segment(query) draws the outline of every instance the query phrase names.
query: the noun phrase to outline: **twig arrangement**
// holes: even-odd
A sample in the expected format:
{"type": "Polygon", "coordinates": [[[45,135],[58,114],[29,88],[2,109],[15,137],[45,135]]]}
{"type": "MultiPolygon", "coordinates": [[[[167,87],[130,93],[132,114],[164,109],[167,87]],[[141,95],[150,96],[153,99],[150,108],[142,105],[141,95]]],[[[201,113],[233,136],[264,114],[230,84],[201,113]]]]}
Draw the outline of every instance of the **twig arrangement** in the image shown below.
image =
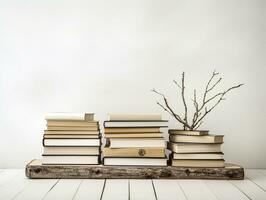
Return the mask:
{"type": "Polygon", "coordinates": [[[202,102],[200,103],[198,98],[196,89],[194,89],[194,95],[192,99],[193,104],[195,108],[195,111],[193,115],[191,123],[189,123],[188,116],[188,107],[186,102],[185,93],[185,74],[183,71],[182,76],[181,85],[175,80],[173,81],[176,86],[181,90],[182,101],[184,106],[184,117],[182,117],[173,110],[169,104],[167,99],[165,95],[164,94],[157,91],[158,90],[152,89],[151,91],[157,94],[162,97],[164,101],[164,106],[162,103],[158,102],[157,103],[161,108],[167,112],[172,116],[180,123],[183,125],[183,129],[186,130],[196,130],[202,125],[203,121],[207,114],[211,112],[216,106],[224,100],[225,100],[225,95],[232,90],[233,90],[240,87],[245,84],[240,84],[233,86],[222,92],[217,93],[209,97],[210,92],[220,83],[222,79],[221,77],[214,81],[215,79],[219,74],[218,72],[214,71],[212,75],[208,81],[203,94],[202,102]],[[214,102],[216,102],[210,106],[212,107],[209,107],[211,102],[212,104],[214,102]]]}

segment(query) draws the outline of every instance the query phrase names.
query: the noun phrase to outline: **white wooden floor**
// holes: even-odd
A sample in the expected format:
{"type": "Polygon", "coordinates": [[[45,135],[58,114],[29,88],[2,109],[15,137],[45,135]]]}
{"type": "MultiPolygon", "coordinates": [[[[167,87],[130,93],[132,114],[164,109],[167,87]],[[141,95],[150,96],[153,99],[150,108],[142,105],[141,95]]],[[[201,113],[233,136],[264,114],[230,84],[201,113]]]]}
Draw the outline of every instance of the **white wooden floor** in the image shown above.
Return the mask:
{"type": "Polygon", "coordinates": [[[120,179],[118,180],[101,180],[77,179],[73,180],[67,179],[62,179],[30,180],[25,177],[24,173],[24,169],[19,170],[15,169],[0,169],[0,200],[6,200],[10,199],[21,200],[56,199],[54,200],[78,199],[97,200],[95,199],[114,200],[124,200],[128,199],[135,200],[173,200],[171,199],[190,200],[199,199],[206,200],[240,200],[266,200],[266,170],[256,170],[252,169],[246,170],[246,176],[245,180],[239,181],[198,180],[135,180],[137,179],[125,180],[120,179]]]}

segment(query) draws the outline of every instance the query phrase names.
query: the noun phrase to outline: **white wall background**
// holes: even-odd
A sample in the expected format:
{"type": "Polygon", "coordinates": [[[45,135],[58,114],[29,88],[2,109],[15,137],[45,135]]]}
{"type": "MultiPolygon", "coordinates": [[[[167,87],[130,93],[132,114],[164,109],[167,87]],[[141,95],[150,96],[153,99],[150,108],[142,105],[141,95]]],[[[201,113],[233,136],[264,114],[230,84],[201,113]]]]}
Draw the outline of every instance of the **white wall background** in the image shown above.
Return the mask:
{"type": "Polygon", "coordinates": [[[143,0],[131,1],[127,0],[97,1],[78,0],[66,1],[53,0],[45,1],[0,1],[0,154],[0,167],[23,167],[32,158],[40,158],[42,150],[41,141],[45,122],[43,113],[57,111],[91,111],[96,113],[97,120],[106,120],[106,113],[163,113],[165,119],[170,119],[170,128],[176,128],[180,126],[154,103],[158,98],[149,91],[154,87],[168,95],[169,99],[180,111],[183,107],[172,80],[180,78],[180,74],[185,70],[187,77],[188,89],[202,88],[214,68],[224,77],[222,89],[236,83],[246,83],[244,87],[231,93],[227,98],[205,121],[202,129],[208,129],[213,133],[225,134],[224,152],[227,161],[241,164],[247,167],[266,167],[266,133],[265,129],[266,113],[265,75],[266,29],[265,15],[266,1],[252,0],[199,1],[171,0],[143,0]]]}

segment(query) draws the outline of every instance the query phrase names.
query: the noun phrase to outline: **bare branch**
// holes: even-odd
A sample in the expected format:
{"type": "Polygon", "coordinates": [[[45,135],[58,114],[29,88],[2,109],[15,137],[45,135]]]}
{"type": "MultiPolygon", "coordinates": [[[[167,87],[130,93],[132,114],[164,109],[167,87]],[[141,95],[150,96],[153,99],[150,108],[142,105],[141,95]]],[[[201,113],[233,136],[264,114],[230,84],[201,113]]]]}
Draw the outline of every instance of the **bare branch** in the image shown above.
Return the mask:
{"type": "Polygon", "coordinates": [[[157,103],[157,104],[170,114],[179,122],[182,124],[183,124],[184,128],[190,128],[190,127],[185,121],[181,119],[181,117],[174,112],[170,106],[169,107],[168,101],[164,94],[163,94],[159,92],[154,89],[151,90],[151,91],[163,97],[164,101],[166,107],[162,106],[163,105],[158,102],[157,103]]]}
{"type": "Polygon", "coordinates": [[[209,88],[207,92],[211,91],[214,87],[215,89],[215,87],[222,79],[223,78],[219,78],[214,85],[210,88],[209,88]]]}
{"type": "Polygon", "coordinates": [[[182,100],[184,105],[185,111],[184,122],[185,120],[186,124],[188,124],[187,115],[188,110],[187,107],[185,99],[185,82],[184,84],[185,80],[185,72],[183,72],[182,75],[182,100]]]}
{"type": "Polygon", "coordinates": [[[182,87],[178,84],[176,80],[173,80],[173,81],[182,91],[182,87]]]}
{"type": "Polygon", "coordinates": [[[213,97],[206,101],[207,102],[211,101],[212,100],[216,97],[220,96],[219,100],[209,109],[206,107],[205,108],[205,112],[202,117],[201,117],[196,121],[194,125],[191,126],[195,127],[204,119],[202,118],[206,118],[204,117],[213,110],[221,101],[225,100],[225,98],[223,98],[228,92],[234,89],[241,87],[241,86],[245,84],[240,84],[229,88],[225,91],[217,94],[213,96],[213,97]]]}

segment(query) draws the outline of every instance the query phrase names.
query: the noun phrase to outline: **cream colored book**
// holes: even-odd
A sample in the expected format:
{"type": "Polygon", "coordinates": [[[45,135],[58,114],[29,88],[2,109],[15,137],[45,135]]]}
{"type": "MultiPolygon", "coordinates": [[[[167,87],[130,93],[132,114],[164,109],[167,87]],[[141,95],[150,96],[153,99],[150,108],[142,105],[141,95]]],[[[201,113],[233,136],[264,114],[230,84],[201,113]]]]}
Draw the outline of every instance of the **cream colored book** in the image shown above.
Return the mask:
{"type": "Polygon", "coordinates": [[[70,120],[72,121],[68,120],[47,120],[47,126],[79,126],[83,127],[81,126],[90,127],[97,127],[99,126],[98,121],[78,121],[70,120]]]}
{"type": "Polygon", "coordinates": [[[165,158],[122,158],[114,157],[116,158],[107,157],[103,159],[104,166],[105,165],[109,165],[126,166],[167,166],[167,159],[165,158]]]}
{"type": "Polygon", "coordinates": [[[72,135],[67,135],[57,134],[59,135],[51,134],[44,134],[44,138],[63,138],[61,139],[68,138],[99,138],[99,135],[76,135],[78,134],[72,135]]]}
{"type": "Polygon", "coordinates": [[[171,163],[172,161],[172,166],[185,167],[202,167],[206,168],[211,167],[224,167],[224,160],[172,160],[171,163]]]}
{"type": "Polygon", "coordinates": [[[140,120],[146,121],[153,120],[162,120],[162,118],[160,114],[110,114],[107,116],[109,116],[108,120],[114,120],[121,121],[123,120],[128,121],[133,120],[131,121],[140,120]]]}
{"type": "Polygon", "coordinates": [[[207,160],[213,159],[217,160],[218,159],[224,159],[224,154],[222,153],[173,153],[172,155],[173,159],[186,159],[186,160],[188,159],[192,160],[190,159],[202,160],[202,159],[204,160],[209,159],[207,160]]]}
{"type": "Polygon", "coordinates": [[[94,120],[94,113],[76,113],[60,112],[55,112],[53,113],[49,113],[45,114],[45,119],[48,120],[75,120],[90,121],[94,120]]]}
{"type": "Polygon", "coordinates": [[[105,137],[106,138],[142,138],[140,137],[147,138],[162,138],[163,136],[163,134],[161,133],[138,133],[134,134],[136,133],[132,133],[116,134],[117,133],[112,134],[108,133],[110,134],[106,134],[105,137]]]}
{"type": "Polygon", "coordinates": [[[165,157],[165,148],[111,148],[113,149],[106,147],[103,150],[103,156],[106,157],[165,157]]]}
{"type": "Polygon", "coordinates": [[[169,137],[169,141],[173,142],[190,143],[222,143],[223,141],[223,135],[211,135],[199,136],[181,135],[170,135],[169,137]]]}
{"type": "Polygon", "coordinates": [[[131,148],[129,147],[137,148],[142,147],[140,148],[147,147],[153,147],[164,148],[166,147],[164,138],[111,138],[109,139],[110,143],[110,148],[131,148]]]}
{"type": "Polygon", "coordinates": [[[47,138],[44,138],[43,141],[43,146],[100,146],[100,139],[72,139],[67,138],[63,139],[47,138]]]}
{"type": "Polygon", "coordinates": [[[179,153],[206,153],[221,152],[221,144],[217,144],[213,143],[212,144],[194,143],[174,143],[168,142],[167,145],[168,149],[172,151],[172,152],[179,153]]]}
{"type": "Polygon", "coordinates": [[[100,148],[98,147],[44,147],[43,150],[43,154],[46,155],[99,155],[100,153],[100,148]]]}
{"type": "Polygon", "coordinates": [[[95,131],[99,130],[99,128],[95,126],[89,127],[73,126],[47,126],[47,130],[62,130],[64,131],[68,130],[75,131],[95,131]]]}
{"type": "Polygon", "coordinates": [[[99,130],[95,131],[88,131],[84,130],[86,131],[80,130],[82,131],[75,130],[77,131],[73,130],[74,131],[68,130],[45,130],[44,133],[48,135],[48,134],[67,135],[84,135],[82,134],[87,135],[87,134],[94,135],[99,135],[99,130]]]}
{"type": "Polygon", "coordinates": [[[160,128],[159,127],[153,128],[148,127],[146,128],[137,128],[133,127],[135,128],[105,128],[104,130],[105,134],[112,133],[122,133],[120,134],[127,133],[154,133],[158,132],[158,133],[160,132],[160,128]]]}
{"type": "Polygon", "coordinates": [[[192,130],[194,131],[187,130],[171,129],[167,132],[170,134],[174,134],[187,135],[208,135],[209,133],[209,131],[205,130],[192,130]]]}
{"type": "Polygon", "coordinates": [[[44,155],[42,157],[42,164],[44,165],[48,165],[48,164],[52,165],[53,164],[57,164],[74,165],[93,164],[98,164],[99,162],[99,157],[98,155],[94,156],[88,155],[90,156],[85,155],[77,156],[78,155],[70,156],[60,156],[52,155],[48,156],[44,155]]]}

